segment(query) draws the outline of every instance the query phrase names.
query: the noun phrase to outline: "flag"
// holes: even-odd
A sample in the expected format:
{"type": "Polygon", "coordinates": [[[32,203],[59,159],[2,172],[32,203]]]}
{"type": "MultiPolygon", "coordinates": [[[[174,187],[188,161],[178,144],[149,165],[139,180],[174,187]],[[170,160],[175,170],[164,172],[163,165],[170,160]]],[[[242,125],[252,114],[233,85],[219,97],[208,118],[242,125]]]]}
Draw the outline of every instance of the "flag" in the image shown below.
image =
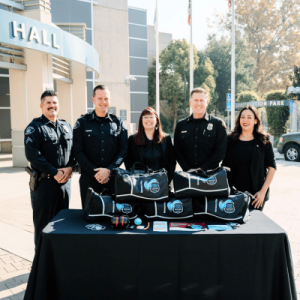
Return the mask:
{"type": "Polygon", "coordinates": [[[231,13],[232,4],[231,0],[228,0],[229,13],[230,11],[231,13]]]}
{"type": "Polygon", "coordinates": [[[190,9],[191,5],[190,1],[192,0],[189,0],[188,9],[188,24],[191,25],[191,19],[190,21],[191,16],[191,12],[190,9]]]}

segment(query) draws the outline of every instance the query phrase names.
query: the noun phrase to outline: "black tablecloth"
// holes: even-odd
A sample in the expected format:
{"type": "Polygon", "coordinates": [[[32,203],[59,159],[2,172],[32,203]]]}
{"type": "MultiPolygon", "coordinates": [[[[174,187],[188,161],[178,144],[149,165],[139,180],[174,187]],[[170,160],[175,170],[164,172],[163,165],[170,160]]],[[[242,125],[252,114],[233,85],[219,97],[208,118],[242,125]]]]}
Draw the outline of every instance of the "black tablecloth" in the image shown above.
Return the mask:
{"type": "MultiPolygon", "coordinates": [[[[103,231],[91,231],[85,228],[86,224],[82,210],[62,210],[43,231],[35,256],[24,300],[55,300],[132,299],[152,300],[163,299],[175,299],[256,300],[282,300],[297,299],[295,288],[291,255],[287,234],[283,229],[259,211],[252,211],[249,222],[232,231],[218,232],[214,231],[194,232],[169,231],[168,233],[154,232],[152,227],[146,231],[134,230],[114,231],[104,222],[100,222],[108,228],[103,231]]],[[[218,222],[207,222],[207,224],[218,224],[218,222]]]]}

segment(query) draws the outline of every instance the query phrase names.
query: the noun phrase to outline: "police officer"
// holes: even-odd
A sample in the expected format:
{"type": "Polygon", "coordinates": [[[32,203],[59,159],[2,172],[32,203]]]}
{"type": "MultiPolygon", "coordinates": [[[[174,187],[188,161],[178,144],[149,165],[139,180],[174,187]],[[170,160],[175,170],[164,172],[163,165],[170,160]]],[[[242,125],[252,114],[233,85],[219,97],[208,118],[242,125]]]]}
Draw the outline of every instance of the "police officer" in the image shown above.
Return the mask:
{"type": "Polygon", "coordinates": [[[74,151],[75,157],[81,167],[80,188],[82,206],[83,210],[85,206],[85,200],[88,188],[91,187],[95,192],[100,193],[105,189],[113,193],[113,180],[109,178],[112,170],[120,166],[126,157],[127,153],[128,133],[123,123],[119,118],[112,114],[108,113],[108,109],[110,105],[110,91],[105,85],[99,85],[94,88],[92,100],[96,109],[93,112],[89,113],[78,119],[73,129],[74,139],[74,151]]]}
{"type": "Polygon", "coordinates": [[[184,172],[192,169],[196,169],[200,168],[204,171],[217,168],[225,156],[226,154],[227,136],[225,123],[220,119],[208,114],[206,111],[208,104],[208,94],[206,90],[201,88],[196,88],[191,91],[191,97],[189,101],[193,112],[191,116],[178,122],[175,130],[174,141],[174,146],[177,160],[184,172]]]}
{"type": "Polygon", "coordinates": [[[36,174],[35,183],[37,183],[35,190],[30,189],[33,212],[33,218],[35,233],[35,245],[36,245],[43,229],[61,209],[65,209],[69,207],[70,193],[70,180],[73,170],[76,166],[75,160],[72,154],[72,128],[65,120],[61,120],[57,118],[59,110],[59,103],[56,92],[47,89],[41,96],[41,104],[42,116],[33,120],[25,130],[24,142],[25,146],[25,154],[27,159],[31,165],[31,171],[36,174]]]}

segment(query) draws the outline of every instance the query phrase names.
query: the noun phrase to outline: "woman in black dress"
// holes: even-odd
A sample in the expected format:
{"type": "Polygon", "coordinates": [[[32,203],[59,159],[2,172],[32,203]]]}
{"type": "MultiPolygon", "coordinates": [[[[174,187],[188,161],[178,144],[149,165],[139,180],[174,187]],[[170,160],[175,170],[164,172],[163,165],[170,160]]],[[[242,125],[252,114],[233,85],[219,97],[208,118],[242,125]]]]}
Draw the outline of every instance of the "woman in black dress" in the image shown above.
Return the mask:
{"type": "Polygon", "coordinates": [[[165,134],[162,129],[161,123],[156,112],[153,108],[149,107],[142,111],[139,120],[137,133],[129,137],[128,144],[128,153],[125,162],[126,170],[130,169],[135,162],[140,162],[144,164],[149,168],[155,171],[165,168],[168,173],[169,184],[172,181],[175,169],[176,163],[175,155],[172,142],[170,136],[165,134]]]}
{"type": "Polygon", "coordinates": [[[250,205],[249,209],[257,209],[262,210],[267,200],[269,199],[269,188],[276,170],[276,164],[272,145],[267,135],[263,130],[258,112],[256,108],[251,106],[245,106],[240,112],[236,120],[235,129],[228,135],[227,153],[222,165],[229,167],[231,171],[228,176],[230,186],[234,186],[238,191],[247,191],[254,195],[255,199],[250,205]]]}

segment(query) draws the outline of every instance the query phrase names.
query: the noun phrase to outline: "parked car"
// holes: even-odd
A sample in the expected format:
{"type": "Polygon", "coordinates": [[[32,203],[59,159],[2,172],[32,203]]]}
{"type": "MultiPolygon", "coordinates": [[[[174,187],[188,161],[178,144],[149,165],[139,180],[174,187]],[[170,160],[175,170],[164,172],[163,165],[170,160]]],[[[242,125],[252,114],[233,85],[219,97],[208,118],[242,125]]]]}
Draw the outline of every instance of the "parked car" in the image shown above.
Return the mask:
{"type": "Polygon", "coordinates": [[[299,162],[300,160],[300,132],[294,132],[296,133],[291,133],[282,135],[279,140],[279,142],[277,145],[277,149],[280,154],[284,154],[285,160],[290,161],[295,161],[299,162]]]}

